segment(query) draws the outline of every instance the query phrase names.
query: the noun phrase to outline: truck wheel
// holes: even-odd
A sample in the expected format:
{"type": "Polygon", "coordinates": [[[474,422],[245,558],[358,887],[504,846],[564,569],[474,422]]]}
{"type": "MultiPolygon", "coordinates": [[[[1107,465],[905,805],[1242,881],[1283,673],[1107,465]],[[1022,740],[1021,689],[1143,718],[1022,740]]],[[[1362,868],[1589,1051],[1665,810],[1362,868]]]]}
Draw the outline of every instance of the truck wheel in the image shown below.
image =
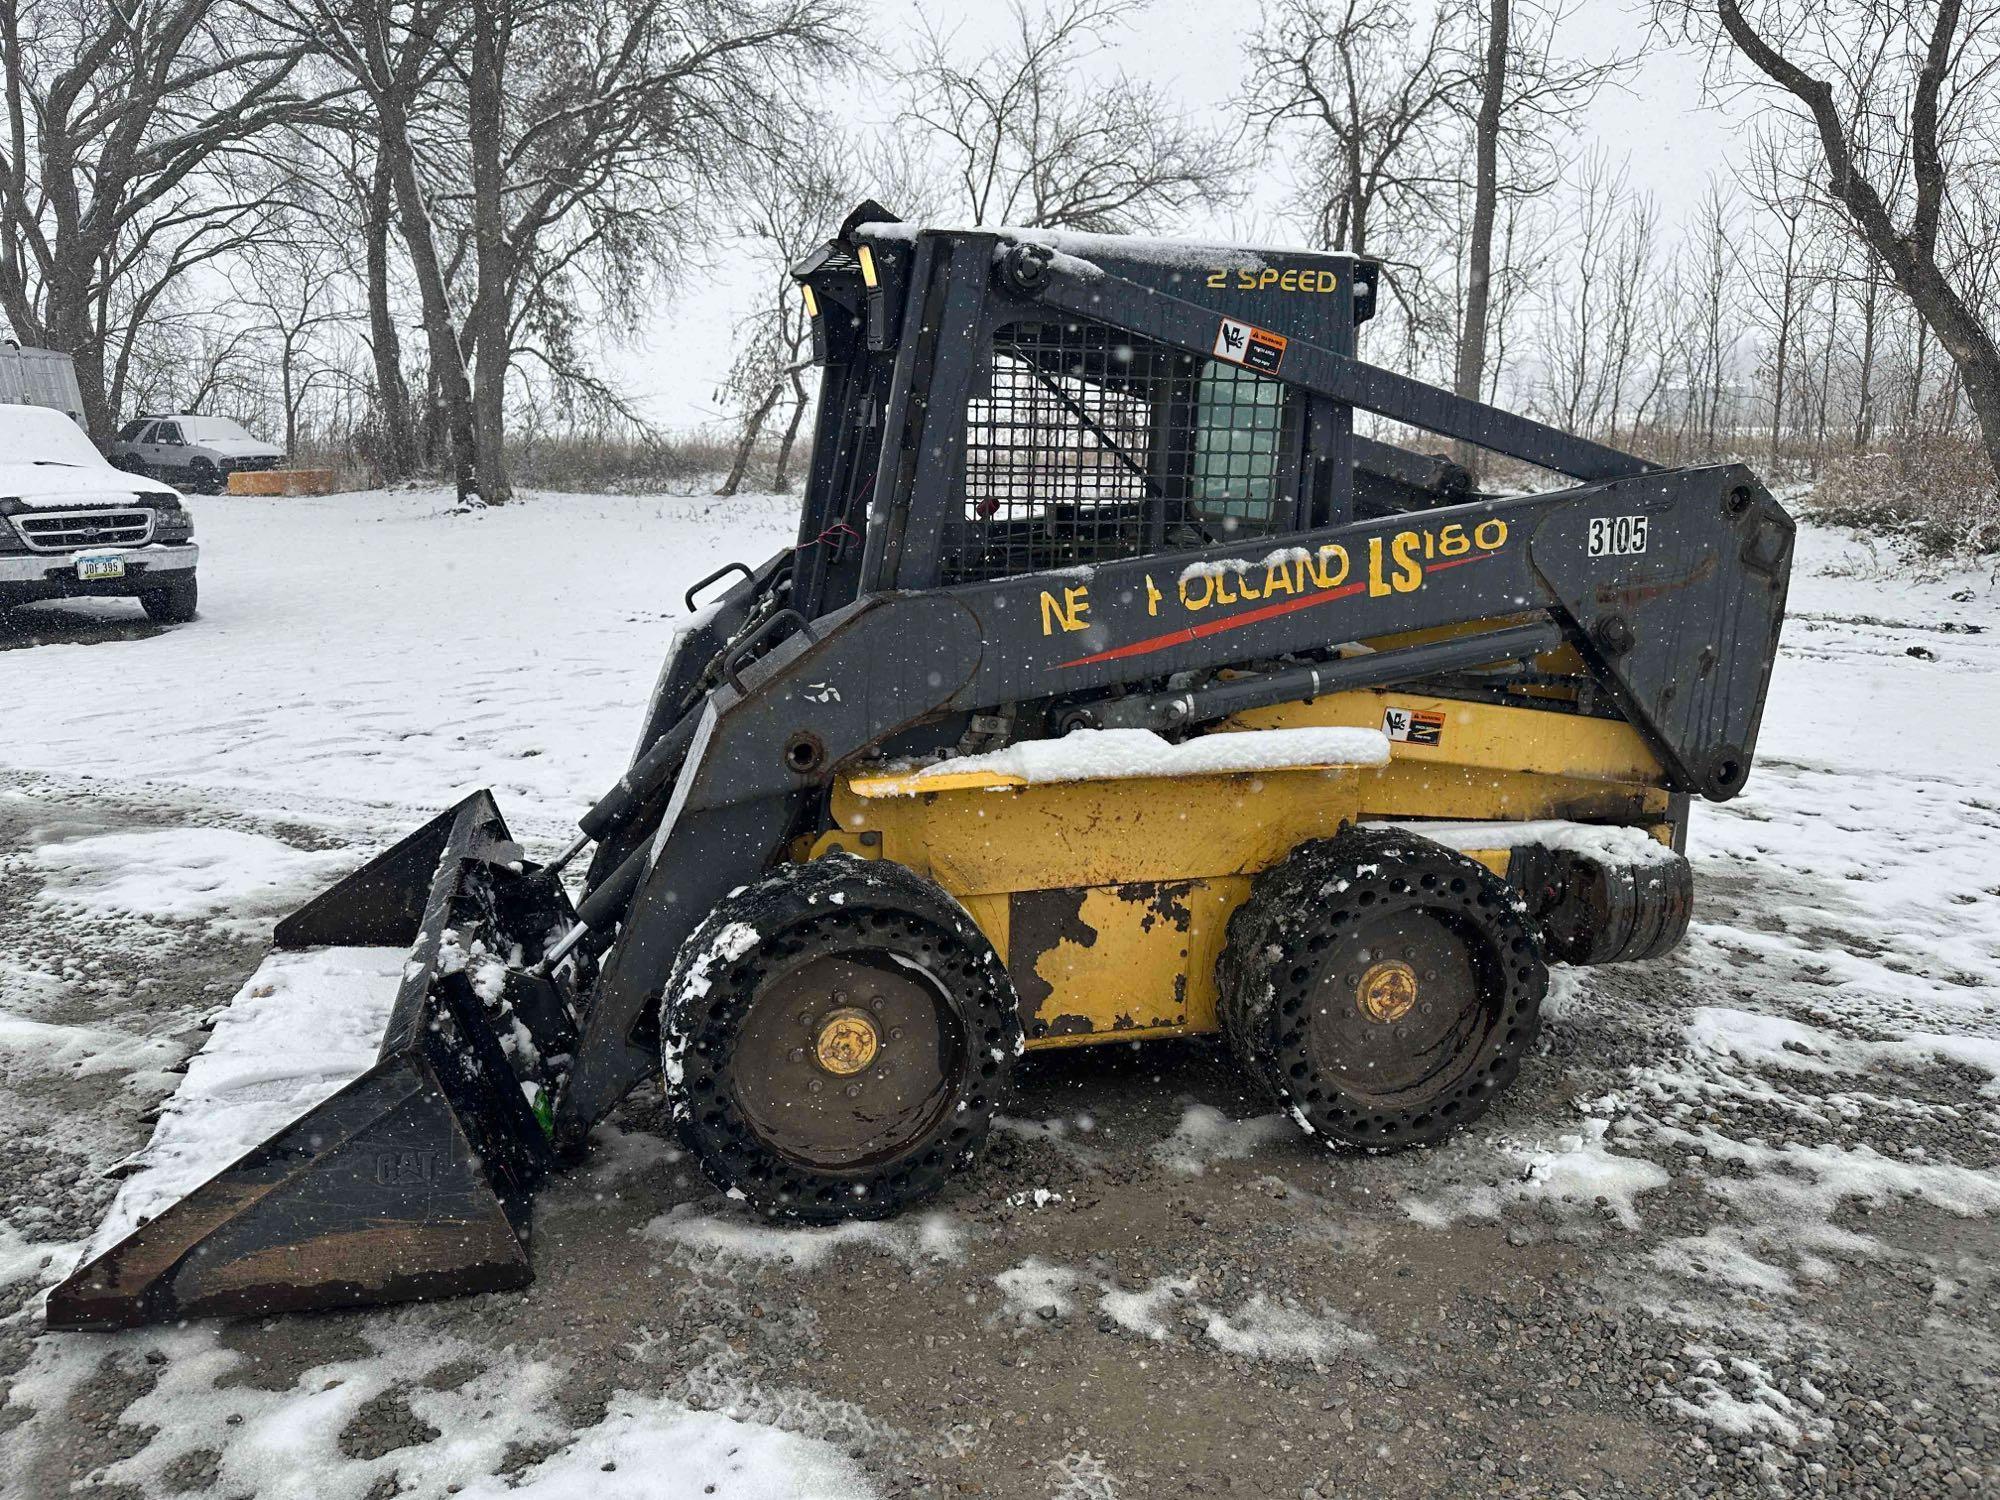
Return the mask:
{"type": "Polygon", "coordinates": [[[190,574],[163,587],[140,592],[139,598],[147,616],[154,621],[162,623],[187,623],[197,618],[198,588],[196,578],[190,574]]]}
{"type": "Polygon", "coordinates": [[[1255,881],[1250,897],[1233,914],[1217,972],[1223,1030],[1242,1065],[1305,1130],[1334,1142],[1381,1150],[1433,1142],[1482,1115],[1511,1081],[1536,1034],[1548,975],[1517,894],[1478,862],[1427,839],[1396,831],[1361,829],[1302,846],[1255,881]]]}
{"type": "Polygon", "coordinates": [[[932,1195],[979,1154],[1021,1044],[1016,991],[994,949],[961,906],[940,888],[899,865],[839,855],[787,867],[723,900],[689,938],[675,962],[662,1002],[662,1074],[686,1146],[712,1180],[773,1217],[819,1223],[885,1217],[932,1195]]]}

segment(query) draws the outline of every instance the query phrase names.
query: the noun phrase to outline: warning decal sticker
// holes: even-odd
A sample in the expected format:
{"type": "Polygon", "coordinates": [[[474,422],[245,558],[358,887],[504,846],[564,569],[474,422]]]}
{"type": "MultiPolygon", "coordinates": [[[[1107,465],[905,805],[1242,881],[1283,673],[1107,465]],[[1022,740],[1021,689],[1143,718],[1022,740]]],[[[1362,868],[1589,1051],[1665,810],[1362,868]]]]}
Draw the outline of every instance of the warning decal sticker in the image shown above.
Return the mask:
{"type": "Polygon", "coordinates": [[[1441,745],[1446,716],[1440,711],[1423,711],[1390,707],[1384,711],[1383,732],[1390,741],[1426,745],[1441,745]]]}
{"type": "Polygon", "coordinates": [[[1285,336],[1249,324],[1226,318],[1221,320],[1213,352],[1216,356],[1265,373],[1277,373],[1288,345],[1285,336]]]}

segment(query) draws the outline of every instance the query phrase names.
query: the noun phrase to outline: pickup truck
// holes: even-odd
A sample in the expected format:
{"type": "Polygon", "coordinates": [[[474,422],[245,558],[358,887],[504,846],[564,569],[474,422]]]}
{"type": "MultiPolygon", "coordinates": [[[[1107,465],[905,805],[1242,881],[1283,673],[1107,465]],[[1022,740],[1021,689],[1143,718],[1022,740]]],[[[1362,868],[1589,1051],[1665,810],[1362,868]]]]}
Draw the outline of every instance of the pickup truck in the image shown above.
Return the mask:
{"type": "Polygon", "coordinates": [[[76,597],[133,597],[155,621],[183,624],[196,616],[198,548],[193,541],[193,520],[175,489],[114,469],[70,416],[46,407],[0,404],[0,611],[25,603],[76,597]]]}

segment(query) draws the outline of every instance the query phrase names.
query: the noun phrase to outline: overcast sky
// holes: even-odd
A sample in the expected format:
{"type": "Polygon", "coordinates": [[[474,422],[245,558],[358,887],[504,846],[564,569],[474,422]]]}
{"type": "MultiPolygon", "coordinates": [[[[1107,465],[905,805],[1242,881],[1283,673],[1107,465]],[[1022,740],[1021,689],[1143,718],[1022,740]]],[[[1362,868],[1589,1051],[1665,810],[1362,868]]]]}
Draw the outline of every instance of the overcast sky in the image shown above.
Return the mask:
{"type": "MultiPolygon", "coordinates": [[[[1594,141],[1629,166],[1630,181],[1661,200],[1664,232],[1672,236],[1713,173],[1730,171],[1729,153],[1740,132],[1744,109],[1723,110],[1703,99],[1701,56],[1647,42],[1644,7],[1625,0],[1578,0],[1561,36],[1559,50],[1574,57],[1644,54],[1622,85],[1604,90],[1585,120],[1578,147],[1594,141]]],[[[623,346],[607,348],[605,358],[648,418],[669,429],[689,429],[727,418],[713,391],[731,361],[730,327],[757,294],[754,279],[719,245],[681,291],[623,346]]],[[[1100,64],[1151,80],[1194,110],[1222,118],[1242,74],[1241,23],[1255,14],[1250,0],[1153,0],[1139,24],[1117,35],[1100,64]]],[[[890,56],[905,47],[923,14],[952,18],[967,43],[991,33],[1005,21],[1003,5],[908,1],[869,9],[864,24],[886,36],[890,56]]],[[[881,84],[831,89],[827,103],[855,129],[890,129],[893,104],[882,101],[881,84]]],[[[1249,202],[1236,219],[1269,224],[1272,180],[1248,184],[1249,202]]],[[[1181,233],[1232,235],[1227,219],[1178,226],[1181,233]]]]}

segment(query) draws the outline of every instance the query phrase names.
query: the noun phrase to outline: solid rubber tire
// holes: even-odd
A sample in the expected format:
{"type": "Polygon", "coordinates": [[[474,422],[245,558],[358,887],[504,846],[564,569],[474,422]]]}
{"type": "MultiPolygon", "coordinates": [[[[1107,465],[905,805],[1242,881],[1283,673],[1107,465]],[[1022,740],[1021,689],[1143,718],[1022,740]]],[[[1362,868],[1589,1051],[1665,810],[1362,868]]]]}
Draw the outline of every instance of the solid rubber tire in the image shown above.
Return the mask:
{"type": "Polygon", "coordinates": [[[960,904],[935,883],[891,861],[865,860],[840,853],[784,867],[720,901],[680,950],[663,995],[661,1013],[662,1058],[670,1105],[684,1143],[709,1179],[771,1217],[813,1223],[888,1217],[932,1196],[979,1157],[1022,1044],[1016,989],[992,945],[960,904]],[[732,1049],[762,980],[776,976],[787,963],[818,951],[894,953],[923,969],[957,1015],[964,1036],[954,1101],[926,1134],[891,1160],[852,1170],[825,1171],[780,1155],[754,1133],[729,1084],[732,1049]],[[718,937],[734,924],[744,924],[758,934],[755,944],[735,954],[718,937]]]}
{"type": "Polygon", "coordinates": [[[1481,1116],[1513,1080],[1537,1033],[1548,973],[1518,893],[1474,859],[1406,831],[1362,828],[1301,846],[1255,879],[1250,895],[1232,915],[1217,969],[1219,1018],[1226,1039],[1242,1067],[1302,1128],[1328,1142],[1380,1151],[1433,1143],[1481,1116]],[[1401,908],[1440,916],[1481,945],[1485,991],[1494,1010],[1490,1027],[1468,1050],[1477,1052],[1426,1096],[1386,1109],[1314,1066],[1306,1043],[1314,989],[1340,952],[1341,930],[1360,912],[1380,913],[1401,908]]]}

